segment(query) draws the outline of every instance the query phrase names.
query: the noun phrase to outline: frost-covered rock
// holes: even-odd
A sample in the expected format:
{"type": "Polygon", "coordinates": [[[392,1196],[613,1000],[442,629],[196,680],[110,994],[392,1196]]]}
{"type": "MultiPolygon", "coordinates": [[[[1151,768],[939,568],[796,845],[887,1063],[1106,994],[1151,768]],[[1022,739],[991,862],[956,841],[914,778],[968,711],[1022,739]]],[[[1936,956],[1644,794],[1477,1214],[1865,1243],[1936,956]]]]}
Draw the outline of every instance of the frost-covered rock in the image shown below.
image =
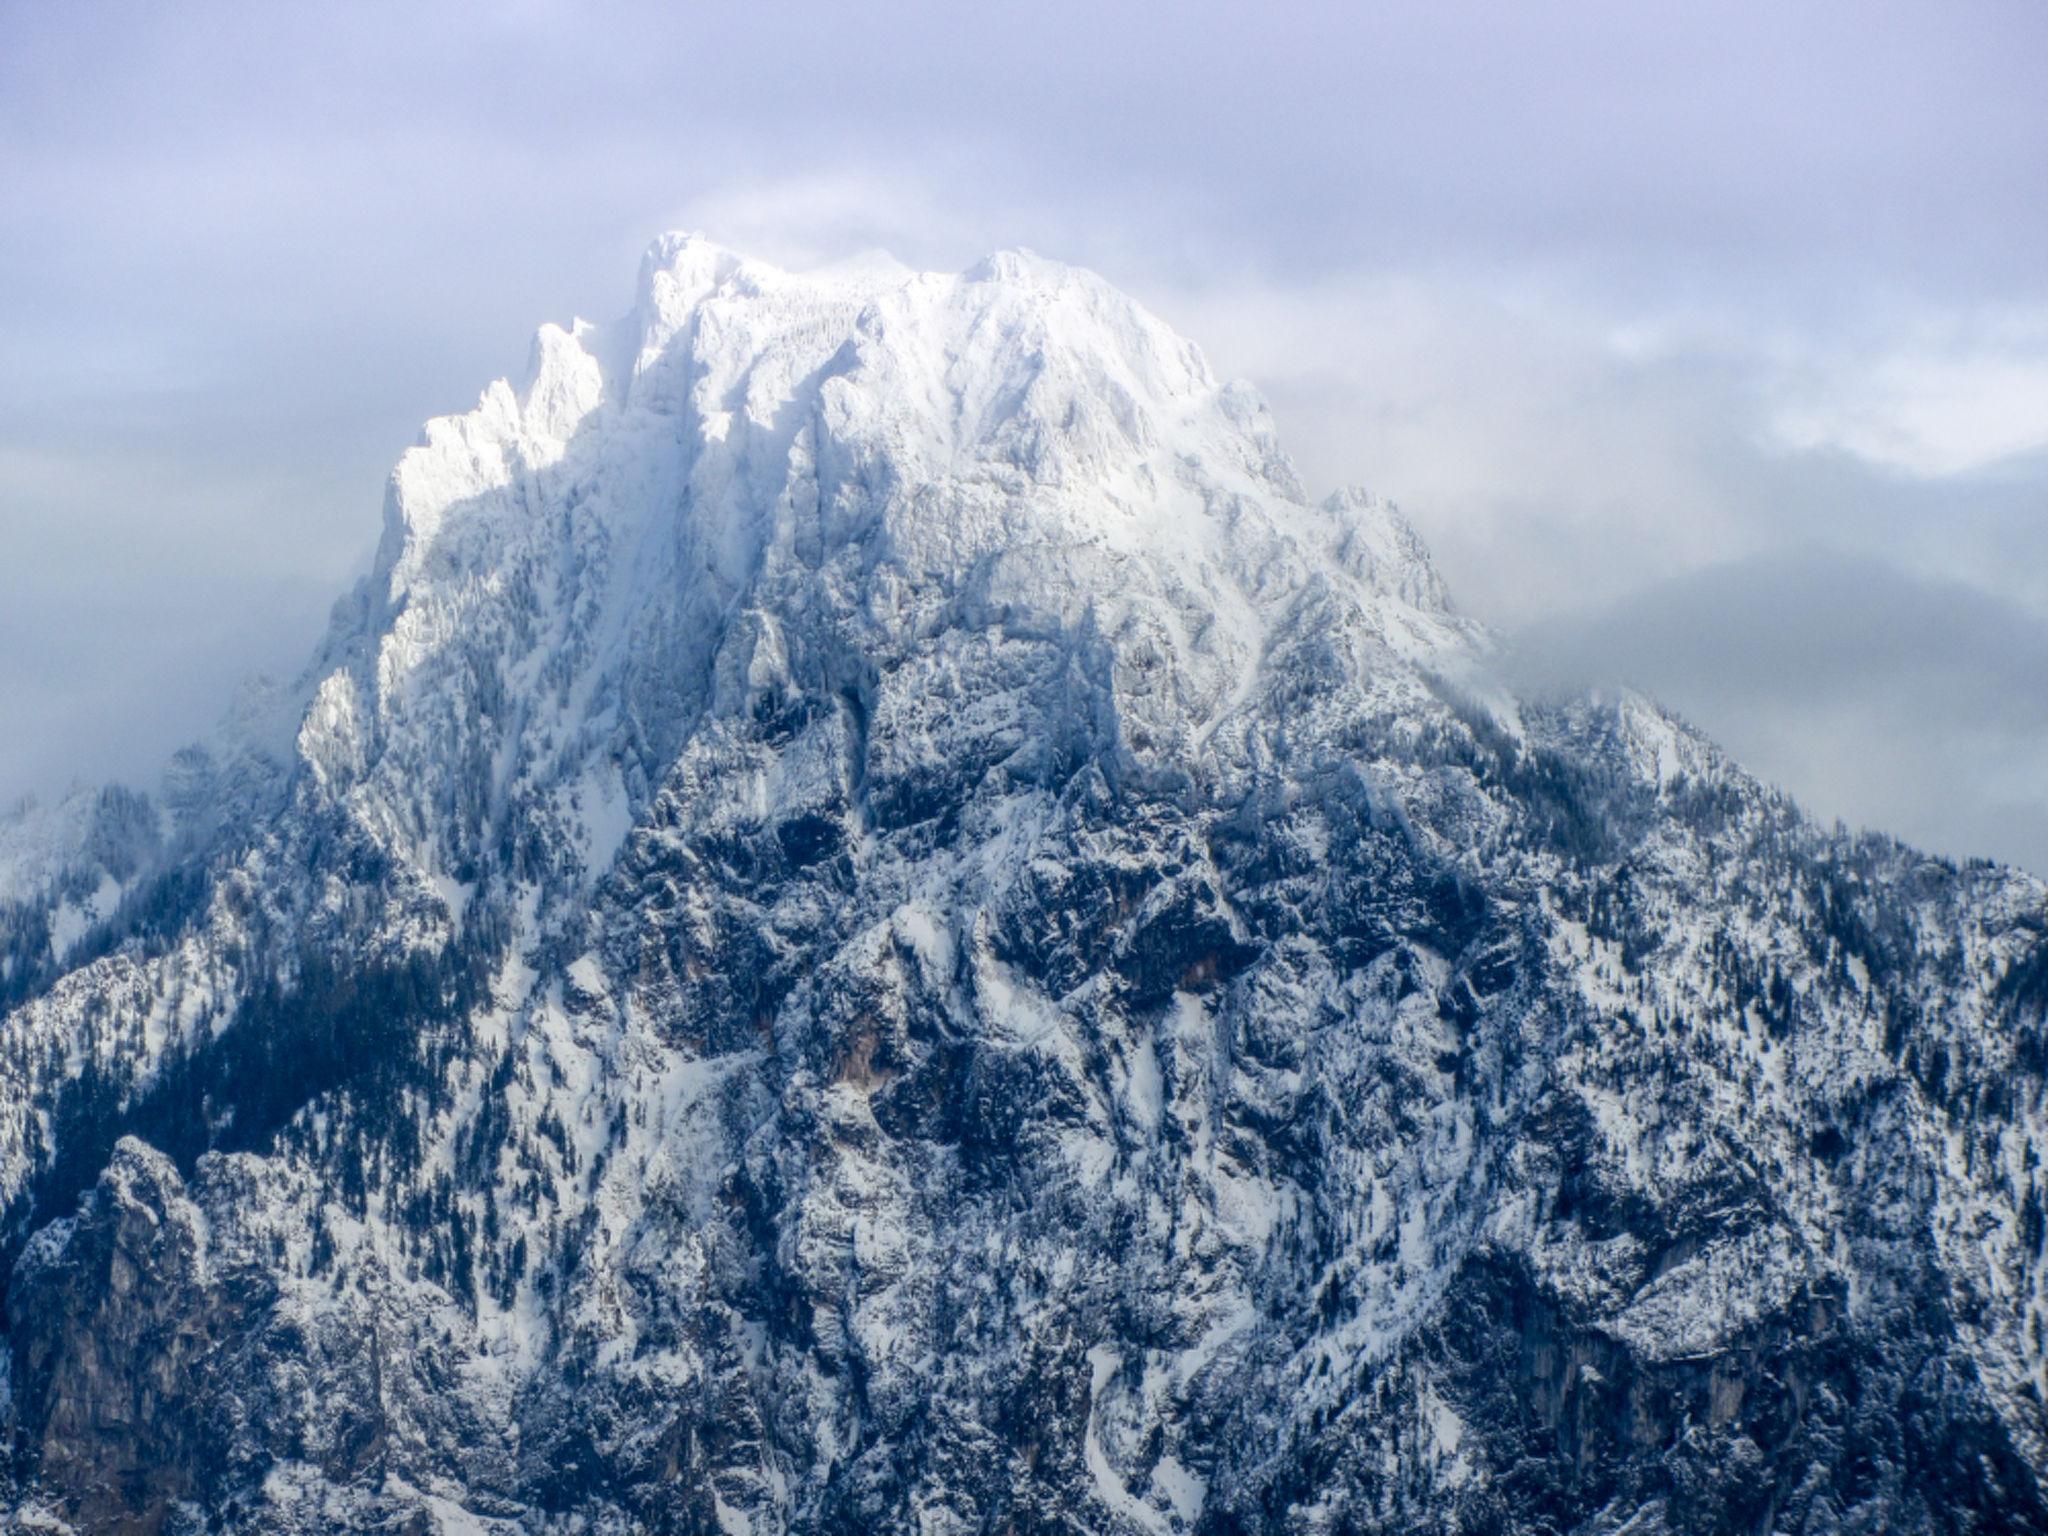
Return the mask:
{"type": "Polygon", "coordinates": [[[1,865],[0,1128],[13,1519],[162,1531],[784,1531],[1923,1530],[2041,1528],[2047,899],[2029,879],[1820,829],[1644,700],[1517,701],[1394,508],[1362,493],[1306,498],[1255,395],[1098,278],[1018,253],[949,277],[878,265],[793,276],[679,235],[652,248],[625,321],[542,330],[527,379],[428,429],[393,474],[381,551],[303,679],[140,796],[0,843],[55,851],[1,865]]]}

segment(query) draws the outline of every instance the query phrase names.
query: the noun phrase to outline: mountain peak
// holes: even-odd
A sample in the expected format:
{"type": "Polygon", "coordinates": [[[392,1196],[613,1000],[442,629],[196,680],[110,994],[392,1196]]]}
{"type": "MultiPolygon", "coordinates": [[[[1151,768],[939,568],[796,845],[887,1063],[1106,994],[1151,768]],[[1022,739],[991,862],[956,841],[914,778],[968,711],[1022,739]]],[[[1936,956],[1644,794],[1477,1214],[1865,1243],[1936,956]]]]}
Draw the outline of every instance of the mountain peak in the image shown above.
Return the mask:
{"type": "MultiPolygon", "coordinates": [[[[471,581],[529,534],[532,509],[557,495],[577,501],[579,521],[609,523],[616,543],[626,519],[677,519],[725,585],[744,585],[769,551],[856,536],[875,519],[897,561],[955,573],[1018,542],[1092,543],[1156,563],[1246,560],[1260,539],[1323,537],[1261,400],[1246,384],[1219,382],[1196,348],[1099,276],[1024,252],[999,252],[962,274],[914,273],[894,262],[864,262],[795,274],[738,255],[696,234],[673,233],[649,247],[634,311],[615,326],[542,327],[524,385],[494,384],[470,414],[435,420],[393,475],[392,533],[379,569],[395,604],[436,573],[471,581]],[[630,500],[594,493],[623,477],[672,490],[630,500]],[[858,519],[837,516],[857,499],[866,509],[858,519]]],[[[1442,597],[1413,532],[1383,532],[1367,542],[1383,596],[1436,608],[1442,597]]],[[[1338,498],[1328,510],[1349,515],[1367,504],[1338,498]]]]}
{"type": "MultiPolygon", "coordinates": [[[[300,752],[321,792],[342,801],[373,797],[378,820],[406,824],[418,765],[483,730],[484,800],[500,806],[542,802],[590,773],[606,781],[585,796],[627,808],[641,792],[616,763],[642,752],[650,775],[697,710],[721,711],[800,686],[791,666],[853,676],[881,656],[988,626],[1100,647],[1147,719],[1126,745],[1145,772],[1187,773],[1197,755],[1256,753],[1257,708],[1294,646],[1313,644],[1332,676],[1359,680],[1358,700],[1424,688],[1419,671],[1471,674],[1485,637],[1452,613],[1423,544],[1391,505],[1348,491],[1317,507],[1307,501],[1255,389],[1217,378],[1194,345],[1097,275],[1025,252],[997,253],[963,274],[917,273],[885,260],[792,274],[690,234],[667,234],[648,249],[636,308],[615,325],[543,326],[522,384],[494,383],[471,413],[434,420],[394,471],[367,629],[346,663],[312,690],[300,752]]],[[[616,838],[584,839],[564,822],[559,845],[592,878],[616,850],[616,838]]],[[[470,855],[428,841],[409,854],[426,886],[470,855]]]]}
{"type": "MultiPolygon", "coordinates": [[[[274,701],[293,718],[176,765],[167,789],[205,825],[213,804],[263,804],[268,762],[297,759],[311,787],[338,802],[372,795],[392,825],[407,824],[419,766],[475,730],[523,729],[554,744],[482,742],[494,801],[541,794],[619,749],[640,690],[667,686],[660,743],[682,728],[676,697],[707,709],[743,696],[715,682],[739,633],[796,633],[836,612],[840,645],[887,650],[918,626],[988,621],[1048,635],[1088,634],[1165,670],[1146,738],[1163,758],[1226,748],[1260,695],[1262,667],[1305,605],[1324,604],[1331,633],[1354,635],[1342,669],[1371,674],[1381,653],[1459,674],[1487,642],[1453,613],[1423,544],[1393,506],[1356,489],[1310,504],[1255,388],[1217,377],[1197,348],[1100,275],[1020,249],[992,253],[962,273],[917,272],[881,253],[791,273],[685,230],[646,248],[633,307],[615,322],[540,326],[523,376],[491,383],[470,412],[431,419],[391,475],[383,547],[359,598],[341,605],[314,669],[274,701]]],[[[465,855],[433,850],[431,836],[412,855],[427,886],[465,855]]],[[[616,840],[565,841],[592,877],[616,840]]],[[[592,795],[622,809],[639,793],[624,774],[592,795]]]]}
{"type": "Polygon", "coordinates": [[[175,767],[167,809],[119,791],[0,827],[0,1526],[310,1535],[319,1531],[1171,1532],[2044,1530],[2048,914],[2039,885],[1820,830],[1642,699],[1519,704],[1394,505],[1359,489],[1308,501],[1257,397],[1100,277],[1014,252],[949,275],[872,262],[796,275],[675,235],[656,243],[622,322],[543,327],[526,377],[429,426],[392,476],[385,547],[302,682],[175,767]],[[296,757],[269,767],[270,720],[297,712],[296,757]]]}

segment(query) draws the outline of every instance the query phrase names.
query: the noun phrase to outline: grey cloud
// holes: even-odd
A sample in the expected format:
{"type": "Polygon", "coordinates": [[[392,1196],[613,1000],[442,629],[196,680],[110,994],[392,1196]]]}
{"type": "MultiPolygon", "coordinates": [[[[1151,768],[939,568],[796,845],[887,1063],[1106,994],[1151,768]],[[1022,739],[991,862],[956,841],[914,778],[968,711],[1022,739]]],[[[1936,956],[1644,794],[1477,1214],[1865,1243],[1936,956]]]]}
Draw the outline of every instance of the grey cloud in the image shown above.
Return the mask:
{"type": "MultiPolygon", "coordinates": [[[[1282,269],[1484,252],[1508,260],[1588,257],[1656,254],[1658,283],[1817,266],[1816,287],[1876,260],[1923,281],[2037,285],[2024,236],[2048,233],[2039,187],[2048,112],[2033,78],[2048,18],[2021,0],[1932,5],[1511,6],[1283,4],[1100,7],[1067,0],[973,7],[897,1],[860,7],[358,5],[303,11],[253,5],[17,7],[10,10],[0,123],[36,151],[23,174],[97,172],[124,160],[164,193],[157,211],[176,220],[179,193],[201,212],[257,219],[264,204],[314,202],[338,174],[359,199],[329,208],[338,222],[410,207],[425,216],[411,236],[488,211],[504,236],[557,241],[535,226],[594,204],[636,222],[664,182],[793,174],[825,165],[965,161],[945,190],[991,211],[991,188],[1045,202],[1108,189],[1127,203],[1127,219],[1282,269]],[[273,160],[302,167],[253,200],[238,172],[273,160]]],[[[95,208],[88,174],[64,191],[65,202],[95,208]]]]}
{"type": "Polygon", "coordinates": [[[1601,612],[1534,625],[1516,638],[1520,668],[1533,684],[1576,687],[1625,684],[1650,692],[1717,737],[1755,770],[1792,788],[1816,812],[1891,830],[1956,856],[2000,856],[2048,873],[2048,808],[2040,794],[2041,765],[2048,762],[2048,616],[1972,584],[1913,575],[1865,557],[1808,550],[1721,565],[1657,585],[1601,612]]]}

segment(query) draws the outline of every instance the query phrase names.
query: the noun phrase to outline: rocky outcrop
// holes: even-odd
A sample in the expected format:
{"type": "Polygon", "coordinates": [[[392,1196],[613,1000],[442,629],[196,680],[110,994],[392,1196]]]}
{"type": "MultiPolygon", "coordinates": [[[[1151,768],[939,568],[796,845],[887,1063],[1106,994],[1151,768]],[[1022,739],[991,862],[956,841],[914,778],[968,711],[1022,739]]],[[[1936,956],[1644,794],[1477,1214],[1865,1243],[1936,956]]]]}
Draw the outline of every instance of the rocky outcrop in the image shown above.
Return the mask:
{"type": "Polygon", "coordinates": [[[135,1138],[124,1138],[75,1218],[42,1229],[15,1270],[6,1305],[16,1357],[16,1431],[68,1518],[83,1529],[151,1535],[164,1529],[172,1507],[194,1495],[219,1450],[215,1418],[218,1357],[248,1317],[218,1294],[209,1261],[207,1226],[171,1162],[135,1138]]]}

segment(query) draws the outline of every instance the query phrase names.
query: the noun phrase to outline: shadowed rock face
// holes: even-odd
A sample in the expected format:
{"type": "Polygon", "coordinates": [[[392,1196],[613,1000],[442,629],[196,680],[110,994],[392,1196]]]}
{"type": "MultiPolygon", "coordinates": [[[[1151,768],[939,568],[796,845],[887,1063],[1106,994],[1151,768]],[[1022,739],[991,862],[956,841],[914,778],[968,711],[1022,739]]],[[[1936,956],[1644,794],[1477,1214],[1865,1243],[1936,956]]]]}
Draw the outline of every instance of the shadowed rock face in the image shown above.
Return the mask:
{"type": "Polygon", "coordinates": [[[676,238],[650,252],[635,313],[617,327],[543,331],[530,380],[430,429],[395,475],[383,553],[306,677],[291,760],[229,740],[177,768],[168,837],[124,798],[118,840],[44,827],[44,854],[0,896],[11,1006],[0,1029],[8,1519],[82,1531],[736,1532],[1977,1531],[2043,1529],[2043,1099],[2048,903],[2025,877],[1822,830],[1644,700],[1517,701],[1393,509],[1357,493],[1306,503],[1252,395],[1095,278],[1013,255],[963,275],[794,277],[676,238]]]}
{"type": "Polygon", "coordinates": [[[153,1533],[164,1528],[171,1506],[193,1494],[210,1448],[206,1371],[236,1320],[214,1294],[207,1269],[204,1221],[169,1160],[131,1137],[120,1142],[97,1185],[70,1224],[40,1234],[10,1293],[8,1311],[16,1325],[18,1430],[47,1479],[68,1491],[71,1518],[88,1529],[153,1533]]]}

